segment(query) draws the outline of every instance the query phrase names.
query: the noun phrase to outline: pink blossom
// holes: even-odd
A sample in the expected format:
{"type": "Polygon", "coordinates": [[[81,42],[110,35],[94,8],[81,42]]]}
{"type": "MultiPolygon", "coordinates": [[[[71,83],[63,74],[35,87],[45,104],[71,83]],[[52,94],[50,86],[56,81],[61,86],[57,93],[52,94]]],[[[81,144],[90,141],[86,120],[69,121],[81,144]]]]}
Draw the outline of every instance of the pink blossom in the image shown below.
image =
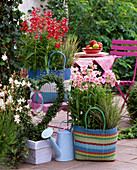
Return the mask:
{"type": "Polygon", "coordinates": [[[97,65],[93,65],[92,69],[93,67],[93,69],[97,69],[97,65]]]}

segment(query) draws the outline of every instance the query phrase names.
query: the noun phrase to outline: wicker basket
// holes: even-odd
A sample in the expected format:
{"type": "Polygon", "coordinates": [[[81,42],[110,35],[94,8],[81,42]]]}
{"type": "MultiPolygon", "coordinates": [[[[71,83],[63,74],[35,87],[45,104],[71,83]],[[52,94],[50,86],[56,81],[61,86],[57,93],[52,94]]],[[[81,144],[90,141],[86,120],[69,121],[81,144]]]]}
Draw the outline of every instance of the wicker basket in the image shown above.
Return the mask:
{"type": "Polygon", "coordinates": [[[91,108],[90,108],[85,115],[85,126],[86,128],[74,125],[74,132],[75,150],[75,158],[78,160],[84,160],[103,161],[114,161],[116,158],[116,151],[117,135],[118,135],[117,131],[117,127],[108,130],[104,130],[105,128],[105,116],[103,116],[104,120],[104,129],[102,130],[87,129],[86,116],[87,118],[88,111],[92,109],[96,109],[98,110],[104,115],[102,111],[99,109],[95,107],[91,108]]]}

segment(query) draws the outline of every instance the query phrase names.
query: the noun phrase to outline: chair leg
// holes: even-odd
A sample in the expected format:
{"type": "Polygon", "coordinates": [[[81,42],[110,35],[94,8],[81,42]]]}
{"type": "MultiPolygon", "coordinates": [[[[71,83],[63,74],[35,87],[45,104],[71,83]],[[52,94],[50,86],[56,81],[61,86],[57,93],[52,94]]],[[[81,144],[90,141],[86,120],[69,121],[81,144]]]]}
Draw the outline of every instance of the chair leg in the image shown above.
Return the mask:
{"type": "Polygon", "coordinates": [[[124,100],[124,101],[121,108],[121,113],[127,101],[127,98],[132,86],[133,86],[134,82],[130,85],[130,86],[128,91],[125,97],[121,90],[118,84],[116,84],[117,87],[121,95],[124,100]]]}

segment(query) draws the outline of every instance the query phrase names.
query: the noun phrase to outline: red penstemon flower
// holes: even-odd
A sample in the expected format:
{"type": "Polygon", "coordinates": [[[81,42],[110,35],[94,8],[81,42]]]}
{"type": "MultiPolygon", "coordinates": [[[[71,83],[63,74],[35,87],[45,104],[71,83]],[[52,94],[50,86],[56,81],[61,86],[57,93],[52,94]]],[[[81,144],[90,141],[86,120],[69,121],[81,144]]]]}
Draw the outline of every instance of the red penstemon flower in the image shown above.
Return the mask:
{"type": "Polygon", "coordinates": [[[42,33],[46,33],[47,34],[46,38],[49,39],[53,39],[55,44],[55,48],[59,48],[62,43],[62,39],[65,35],[66,31],[67,33],[69,28],[66,25],[68,20],[65,18],[64,17],[61,21],[54,19],[56,18],[52,19],[52,12],[50,11],[46,12],[45,10],[44,15],[44,17],[37,14],[41,11],[40,10],[39,8],[32,10],[31,17],[32,17],[29,22],[26,20],[21,24],[22,26],[21,30],[23,30],[28,33],[34,35],[34,37],[41,40],[43,35],[39,36],[38,33],[44,34],[42,33]]]}

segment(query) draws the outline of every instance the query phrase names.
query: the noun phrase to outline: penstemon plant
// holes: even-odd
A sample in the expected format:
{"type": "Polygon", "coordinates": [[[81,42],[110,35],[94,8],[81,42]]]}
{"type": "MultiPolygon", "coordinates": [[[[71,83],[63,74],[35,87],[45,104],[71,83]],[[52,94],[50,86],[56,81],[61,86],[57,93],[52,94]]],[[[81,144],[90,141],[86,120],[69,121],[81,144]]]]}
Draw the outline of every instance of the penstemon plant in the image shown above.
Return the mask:
{"type": "MultiPolygon", "coordinates": [[[[22,33],[22,41],[18,44],[20,48],[20,57],[22,57],[22,62],[23,66],[29,69],[33,69],[34,73],[36,72],[36,68],[39,69],[47,69],[48,59],[48,58],[51,53],[60,49],[60,45],[63,45],[63,39],[65,35],[69,28],[67,26],[67,19],[63,17],[61,21],[57,20],[54,18],[52,18],[52,12],[50,11],[46,12],[45,10],[44,15],[40,15],[40,9],[37,8],[32,11],[30,19],[26,20],[22,23],[21,22],[22,28],[21,27],[22,33]]],[[[51,63],[51,66],[54,65],[54,63],[51,63]]]]}

